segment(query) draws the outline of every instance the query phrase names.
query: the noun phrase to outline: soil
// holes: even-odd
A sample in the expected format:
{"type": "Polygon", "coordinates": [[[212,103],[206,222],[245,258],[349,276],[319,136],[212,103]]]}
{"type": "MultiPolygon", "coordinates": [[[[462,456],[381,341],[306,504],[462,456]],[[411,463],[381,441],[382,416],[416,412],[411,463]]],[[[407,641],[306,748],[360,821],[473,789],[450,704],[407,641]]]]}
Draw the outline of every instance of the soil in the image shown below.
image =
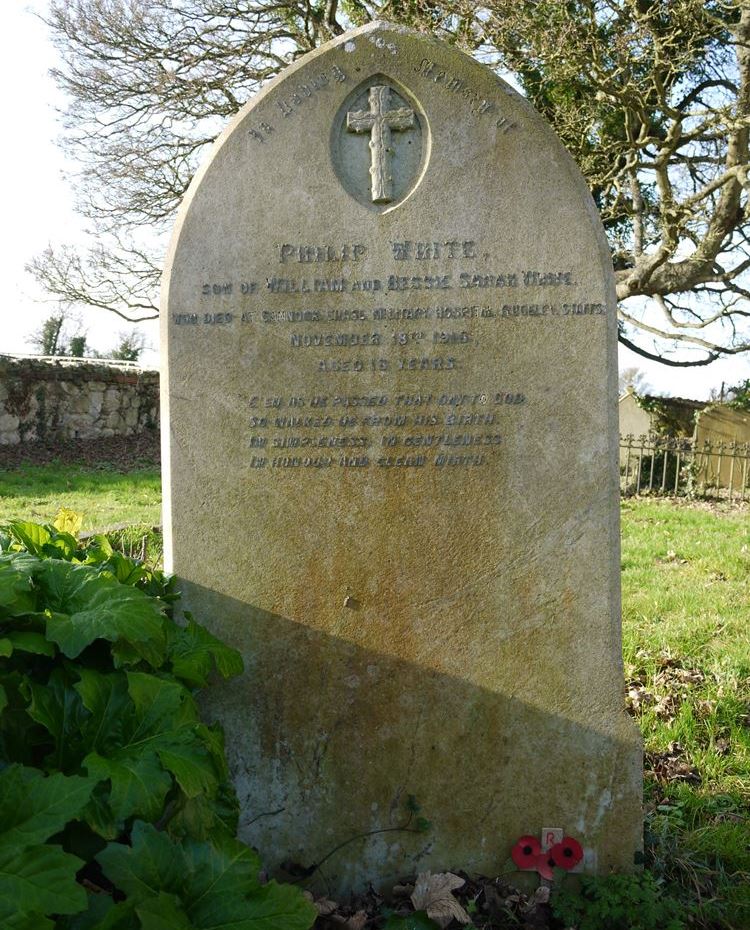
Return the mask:
{"type": "Polygon", "coordinates": [[[160,465],[160,434],[158,430],[148,430],[129,436],[100,437],[89,439],[26,442],[21,444],[0,446],[0,469],[12,469],[27,465],[59,464],[64,465],[80,465],[91,468],[113,469],[124,473],[160,465]]]}

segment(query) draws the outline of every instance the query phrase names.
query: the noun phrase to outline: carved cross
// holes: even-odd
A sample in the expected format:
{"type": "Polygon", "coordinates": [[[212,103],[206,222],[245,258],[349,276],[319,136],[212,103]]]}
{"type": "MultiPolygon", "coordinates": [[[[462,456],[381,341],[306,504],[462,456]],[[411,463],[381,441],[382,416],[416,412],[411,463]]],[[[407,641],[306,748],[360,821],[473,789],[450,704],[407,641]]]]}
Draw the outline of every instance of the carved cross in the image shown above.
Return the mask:
{"type": "Polygon", "coordinates": [[[371,166],[369,170],[372,180],[372,202],[377,203],[388,203],[393,199],[392,186],[392,176],[390,172],[390,156],[393,152],[391,145],[391,131],[403,131],[414,127],[415,112],[407,107],[389,109],[391,91],[389,87],[382,85],[374,85],[369,90],[369,111],[360,110],[347,113],[347,130],[357,133],[370,133],[371,166]]]}

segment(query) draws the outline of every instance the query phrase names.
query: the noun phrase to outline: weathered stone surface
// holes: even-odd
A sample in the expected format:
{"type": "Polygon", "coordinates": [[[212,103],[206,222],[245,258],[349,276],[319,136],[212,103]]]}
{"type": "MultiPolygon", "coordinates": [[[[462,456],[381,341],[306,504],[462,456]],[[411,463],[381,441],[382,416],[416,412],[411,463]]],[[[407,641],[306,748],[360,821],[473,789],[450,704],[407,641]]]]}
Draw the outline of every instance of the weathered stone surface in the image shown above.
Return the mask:
{"type": "Polygon", "coordinates": [[[514,91],[461,53],[414,33],[380,23],[348,34],[294,64],[245,108],[221,139],[191,188],[173,236],[163,291],[167,559],[183,581],[187,606],[243,651],[248,669],[243,679],[218,690],[209,711],[222,720],[243,809],[242,833],[276,867],[285,859],[309,867],[351,838],[323,867],[329,889],[344,890],[423,869],[461,868],[496,874],[518,836],[558,826],[588,847],[587,869],[628,868],[640,843],[640,747],[623,707],[619,615],[615,299],[608,248],[585,183],[549,128],[514,91]],[[406,808],[412,794],[433,826],[418,834],[406,808]]]}

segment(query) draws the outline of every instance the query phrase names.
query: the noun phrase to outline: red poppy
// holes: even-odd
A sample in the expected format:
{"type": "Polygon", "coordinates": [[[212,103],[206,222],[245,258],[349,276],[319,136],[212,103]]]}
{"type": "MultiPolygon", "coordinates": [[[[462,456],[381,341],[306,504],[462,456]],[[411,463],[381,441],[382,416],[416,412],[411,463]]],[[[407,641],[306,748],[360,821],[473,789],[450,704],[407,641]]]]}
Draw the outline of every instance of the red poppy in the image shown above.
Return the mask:
{"type": "Polygon", "coordinates": [[[536,868],[537,862],[537,858],[541,851],[541,845],[538,839],[533,836],[526,835],[519,838],[511,852],[512,860],[519,869],[532,869],[536,868]]]}
{"type": "Polygon", "coordinates": [[[554,869],[556,866],[556,861],[551,855],[551,851],[540,852],[536,858],[535,865],[537,871],[542,878],[550,880],[554,879],[554,869]]]}
{"type": "Polygon", "coordinates": [[[572,837],[563,837],[562,841],[552,846],[549,851],[549,855],[556,867],[568,870],[572,869],[583,859],[583,849],[580,843],[572,837]]]}

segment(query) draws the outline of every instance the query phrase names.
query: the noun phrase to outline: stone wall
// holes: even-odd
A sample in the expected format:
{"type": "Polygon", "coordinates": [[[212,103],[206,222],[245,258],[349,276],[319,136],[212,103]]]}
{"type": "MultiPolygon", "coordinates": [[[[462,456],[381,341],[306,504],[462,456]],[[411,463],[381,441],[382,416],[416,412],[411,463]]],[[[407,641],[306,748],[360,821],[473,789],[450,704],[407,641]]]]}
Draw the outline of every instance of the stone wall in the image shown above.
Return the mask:
{"type": "Polygon", "coordinates": [[[157,371],[146,371],[109,362],[94,363],[64,360],[17,359],[0,355],[0,446],[32,441],[48,441],[130,435],[159,426],[159,375],[157,371]]]}

